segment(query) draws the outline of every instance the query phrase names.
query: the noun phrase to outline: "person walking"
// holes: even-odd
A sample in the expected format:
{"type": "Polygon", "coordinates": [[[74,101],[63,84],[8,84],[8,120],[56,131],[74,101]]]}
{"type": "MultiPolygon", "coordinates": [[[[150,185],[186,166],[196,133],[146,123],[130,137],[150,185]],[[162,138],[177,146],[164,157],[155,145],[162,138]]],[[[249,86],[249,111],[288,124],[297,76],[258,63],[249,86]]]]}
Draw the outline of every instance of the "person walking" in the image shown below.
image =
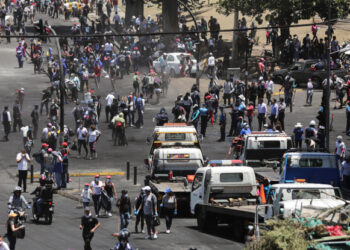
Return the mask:
{"type": "Polygon", "coordinates": [[[271,97],[274,91],[274,82],[272,81],[270,76],[268,76],[268,80],[266,82],[266,96],[268,103],[267,101],[267,105],[270,105],[271,101],[271,97]]]}
{"type": "Polygon", "coordinates": [[[106,176],[105,184],[104,185],[104,189],[106,192],[108,197],[109,197],[111,205],[109,210],[107,210],[109,218],[110,217],[112,216],[112,208],[114,199],[118,198],[117,197],[116,189],[114,184],[111,180],[111,176],[106,176]]]}
{"type": "Polygon", "coordinates": [[[78,129],[77,128],[77,133],[78,151],[78,158],[82,157],[81,156],[81,148],[83,145],[85,152],[85,159],[87,159],[88,155],[87,143],[88,131],[84,126],[83,122],[82,124],[81,122],[80,125],[78,129]]]}
{"type": "Polygon", "coordinates": [[[119,209],[120,217],[120,230],[121,230],[128,227],[130,218],[131,210],[131,204],[130,199],[128,196],[128,191],[126,190],[122,190],[122,194],[120,199],[118,201],[117,205],[119,209]]]}
{"type": "Polygon", "coordinates": [[[157,239],[157,234],[153,221],[154,216],[158,216],[157,203],[157,199],[155,195],[151,192],[151,188],[147,185],[144,189],[146,194],[141,205],[136,212],[136,216],[140,211],[142,208],[146,222],[147,228],[147,234],[146,239],[157,239]]]}
{"type": "Polygon", "coordinates": [[[39,105],[35,105],[33,110],[32,110],[31,114],[33,129],[33,139],[37,139],[38,128],[39,124],[39,105]]]}
{"type": "Polygon", "coordinates": [[[142,188],[140,192],[136,198],[135,197],[134,206],[134,215],[136,216],[135,229],[135,233],[138,233],[138,225],[141,224],[141,232],[144,233],[144,218],[143,209],[142,209],[138,212],[137,212],[139,207],[142,206],[143,198],[144,200],[145,192],[143,188],[142,188]]]}
{"type": "Polygon", "coordinates": [[[82,216],[81,221],[80,228],[82,231],[83,229],[82,234],[84,241],[84,250],[92,250],[91,246],[91,242],[95,232],[100,226],[100,223],[97,218],[93,218],[89,207],[85,207],[84,212],[84,216],[82,216]]]}
{"type": "Polygon", "coordinates": [[[269,117],[271,125],[274,126],[276,124],[278,115],[278,107],[277,100],[274,98],[273,97],[271,104],[272,102],[270,115],[269,117]]]}
{"type": "Polygon", "coordinates": [[[100,175],[95,175],[94,182],[93,180],[90,184],[90,187],[92,195],[92,199],[93,199],[95,213],[98,218],[100,216],[99,213],[101,206],[101,193],[104,187],[102,181],[100,181],[100,175]]]}
{"type": "Polygon", "coordinates": [[[160,207],[163,207],[165,216],[166,224],[166,233],[169,234],[171,229],[172,221],[174,215],[177,215],[177,202],[176,198],[174,194],[170,188],[168,188],[165,190],[165,194],[163,197],[160,207]]]}
{"type": "Polygon", "coordinates": [[[17,226],[19,225],[16,223],[18,214],[13,212],[10,212],[9,216],[8,214],[8,219],[6,224],[7,228],[7,236],[9,243],[9,249],[11,250],[15,250],[16,240],[16,235],[15,233],[21,229],[24,228],[24,225],[17,226]]]}
{"type": "MultiPolygon", "coordinates": [[[[105,99],[106,101],[105,113],[106,117],[106,123],[110,122],[109,121],[109,116],[111,109],[112,104],[114,99],[115,99],[114,92],[112,92],[108,94],[105,99]]],[[[113,118],[112,116],[111,118],[113,118]]]]}
{"type": "Polygon", "coordinates": [[[220,142],[224,142],[225,140],[226,121],[226,114],[224,110],[224,107],[222,106],[219,107],[221,113],[219,117],[220,133],[220,138],[216,141],[220,142]]]}
{"type": "Polygon", "coordinates": [[[1,119],[4,129],[4,139],[5,141],[9,141],[9,140],[8,136],[11,130],[11,115],[9,109],[8,111],[8,106],[5,106],[2,114],[1,119]]]}
{"type": "Polygon", "coordinates": [[[192,115],[191,118],[191,122],[192,124],[195,128],[198,134],[198,124],[200,116],[200,112],[198,104],[194,104],[193,109],[192,115]]]}
{"type": "Polygon", "coordinates": [[[284,98],[280,98],[280,102],[278,106],[278,118],[277,118],[279,122],[281,125],[282,131],[286,130],[285,129],[284,118],[285,120],[285,113],[286,105],[284,101],[284,98]]]}
{"type": "Polygon", "coordinates": [[[31,161],[30,156],[26,153],[25,149],[22,149],[20,153],[18,153],[16,159],[18,166],[18,178],[19,176],[18,185],[21,188],[23,183],[23,191],[26,192],[27,183],[27,179],[28,163],[32,162],[31,161]]]}
{"type": "Polygon", "coordinates": [[[260,132],[264,123],[265,125],[266,121],[267,111],[267,107],[265,103],[264,103],[262,98],[260,98],[258,102],[258,118],[259,130],[260,132]]]}
{"type": "Polygon", "coordinates": [[[294,131],[293,129],[294,137],[295,147],[299,150],[303,149],[302,148],[302,144],[303,136],[304,130],[303,132],[302,126],[300,122],[298,122],[295,126],[294,131]]]}
{"type": "Polygon", "coordinates": [[[310,105],[311,107],[312,103],[313,89],[313,85],[312,80],[313,79],[309,78],[307,84],[307,88],[306,92],[307,94],[306,101],[306,105],[310,105]]]}
{"type": "Polygon", "coordinates": [[[346,155],[346,146],[343,140],[342,136],[337,136],[336,141],[336,145],[335,150],[334,152],[336,156],[337,164],[339,164],[339,160],[341,163],[346,155]]]}
{"type": "Polygon", "coordinates": [[[90,184],[85,182],[84,187],[81,193],[81,197],[83,204],[84,209],[90,205],[91,197],[92,192],[90,188],[89,189],[90,184]]]}
{"type": "Polygon", "coordinates": [[[15,105],[13,107],[13,132],[17,132],[16,131],[18,125],[18,129],[20,129],[22,126],[22,116],[20,107],[19,102],[20,101],[16,100],[15,105]]]}
{"type": "Polygon", "coordinates": [[[95,159],[97,158],[96,145],[98,140],[101,135],[101,132],[98,130],[97,130],[95,125],[91,125],[90,131],[89,131],[88,135],[88,139],[90,151],[90,160],[95,159]]]}

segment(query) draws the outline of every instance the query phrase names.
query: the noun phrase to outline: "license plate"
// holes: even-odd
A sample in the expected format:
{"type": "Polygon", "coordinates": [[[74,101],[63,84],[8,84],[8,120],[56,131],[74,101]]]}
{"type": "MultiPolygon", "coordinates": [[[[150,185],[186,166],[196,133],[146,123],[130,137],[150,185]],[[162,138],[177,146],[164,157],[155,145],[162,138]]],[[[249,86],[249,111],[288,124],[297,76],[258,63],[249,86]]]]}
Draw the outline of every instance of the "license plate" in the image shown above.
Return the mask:
{"type": "Polygon", "coordinates": [[[49,211],[53,211],[53,210],[52,206],[50,209],[49,207],[49,211]]]}

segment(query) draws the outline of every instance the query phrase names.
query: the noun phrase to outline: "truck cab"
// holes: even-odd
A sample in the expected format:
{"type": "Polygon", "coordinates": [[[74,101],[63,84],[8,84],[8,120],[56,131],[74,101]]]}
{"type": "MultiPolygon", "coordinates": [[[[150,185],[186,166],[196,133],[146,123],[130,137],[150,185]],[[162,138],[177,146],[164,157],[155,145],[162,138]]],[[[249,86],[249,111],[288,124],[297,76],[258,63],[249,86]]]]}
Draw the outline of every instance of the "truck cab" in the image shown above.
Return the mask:
{"type": "Polygon", "coordinates": [[[267,203],[273,205],[266,210],[265,219],[268,219],[274,216],[280,215],[284,218],[292,217],[296,212],[303,213],[303,216],[312,216],[315,212],[326,209],[335,208],[346,203],[342,200],[336,198],[336,193],[339,193],[339,190],[330,185],[324,184],[315,184],[311,183],[295,182],[296,183],[276,184],[272,185],[267,196],[267,203]]]}
{"type": "Polygon", "coordinates": [[[253,167],[259,181],[266,177],[274,183],[279,183],[279,171],[276,170],[280,164],[282,157],[285,152],[292,147],[292,141],[291,137],[284,133],[274,132],[263,132],[253,131],[252,133],[244,137],[244,145],[240,159],[242,160],[244,165],[247,166],[253,167]]]}
{"type": "Polygon", "coordinates": [[[281,170],[280,183],[285,183],[292,182],[296,179],[304,179],[308,183],[314,183],[329,184],[336,187],[339,187],[341,183],[341,179],[339,169],[337,164],[336,157],[334,154],[319,152],[288,152],[283,155],[281,166],[281,170]]]}
{"type": "Polygon", "coordinates": [[[254,171],[249,167],[239,166],[241,167],[204,167],[197,170],[192,184],[191,199],[191,213],[196,215],[196,210],[199,205],[204,205],[217,203],[221,203],[242,205],[250,203],[255,204],[257,193],[257,188],[254,171]]]}
{"type": "Polygon", "coordinates": [[[150,156],[153,155],[154,150],[161,147],[175,147],[173,146],[180,147],[178,146],[186,147],[190,147],[201,148],[200,145],[196,130],[193,126],[189,126],[185,124],[181,123],[167,123],[162,126],[156,126],[153,132],[152,137],[152,145],[150,151],[150,156]]]}

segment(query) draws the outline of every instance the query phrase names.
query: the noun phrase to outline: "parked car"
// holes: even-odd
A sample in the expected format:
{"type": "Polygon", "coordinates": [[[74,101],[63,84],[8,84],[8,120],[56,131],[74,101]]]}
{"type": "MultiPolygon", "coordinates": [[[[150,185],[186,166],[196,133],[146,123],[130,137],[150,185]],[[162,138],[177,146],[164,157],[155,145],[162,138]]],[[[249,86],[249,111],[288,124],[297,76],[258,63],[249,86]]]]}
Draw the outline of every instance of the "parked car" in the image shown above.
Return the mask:
{"type": "MultiPolygon", "coordinates": [[[[188,53],[181,53],[175,52],[177,53],[167,53],[167,66],[166,71],[170,73],[170,76],[174,77],[180,75],[181,66],[180,62],[181,58],[181,55],[184,55],[185,57],[189,56],[192,62],[191,75],[195,75],[196,73],[196,67],[197,61],[192,54],[188,53]]],[[[161,72],[160,63],[160,57],[157,58],[157,59],[153,61],[153,66],[155,70],[158,74],[161,72]]]]}
{"type": "MultiPolygon", "coordinates": [[[[284,84],[284,80],[288,72],[290,72],[290,76],[295,79],[295,81],[298,87],[306,87],[309,78],[311,78],[313,82],[315,88],[322,88],[322,82],[327,76],[327,70],[325,69],[316,70],[312,71],[312,66],[316,64],[319,61],[313,59],[311,60],[299,61],[292,64],[287,69],[283,69],[279,70],[273,72],[272,76],[274,81],[279,84],[284,84]]],[[[331,70],[331,75],[336,75],[343,78],[347,74],[347,70],[341,68],[337,69],[331,70]]]]}

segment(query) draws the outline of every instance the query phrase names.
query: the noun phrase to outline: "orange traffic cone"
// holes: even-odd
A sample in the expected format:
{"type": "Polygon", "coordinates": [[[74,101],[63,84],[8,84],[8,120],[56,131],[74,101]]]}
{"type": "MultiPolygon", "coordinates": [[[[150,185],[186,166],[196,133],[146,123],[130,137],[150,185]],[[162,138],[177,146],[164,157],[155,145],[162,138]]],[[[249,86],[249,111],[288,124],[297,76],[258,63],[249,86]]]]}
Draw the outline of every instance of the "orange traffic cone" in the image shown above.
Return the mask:
{"type": "Polygon", "coordinates": [[[260,195],[262,204],[266,204],[266,199],[264,189],[264,187],[262,183],[260,186],[260,195]]]}

